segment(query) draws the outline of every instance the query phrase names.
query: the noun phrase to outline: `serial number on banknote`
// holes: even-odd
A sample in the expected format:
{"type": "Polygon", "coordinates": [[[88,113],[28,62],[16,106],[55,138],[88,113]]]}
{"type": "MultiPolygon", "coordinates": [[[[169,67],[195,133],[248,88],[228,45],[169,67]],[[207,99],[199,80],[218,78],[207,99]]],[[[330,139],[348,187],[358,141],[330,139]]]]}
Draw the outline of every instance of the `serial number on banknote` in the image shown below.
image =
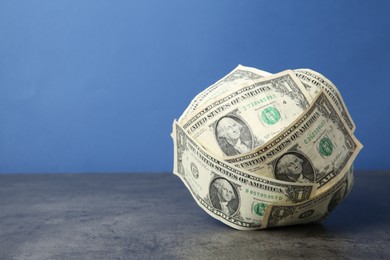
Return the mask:
{"type": "Polygon", "coordinates": [[[266,194],[256,191],[250,190],[251,189],[246,189],[246,193],[248,193],[254,196],[266,199],[270,199],[274,201],[281,200],[279,201],[283,200],[283,197],[279,196],[266,194]]]}
{"type": "Polygon", "coordinates": [[[278,98],[275,96],[277,95],[269,95],[269,96],[262,98],[259,99],[249,103],[243,106],[242,107],[244,111],[245,111],[252,108],[256,107],[260,105],[262,105],[266,102],[270,100],[278,98]]]}

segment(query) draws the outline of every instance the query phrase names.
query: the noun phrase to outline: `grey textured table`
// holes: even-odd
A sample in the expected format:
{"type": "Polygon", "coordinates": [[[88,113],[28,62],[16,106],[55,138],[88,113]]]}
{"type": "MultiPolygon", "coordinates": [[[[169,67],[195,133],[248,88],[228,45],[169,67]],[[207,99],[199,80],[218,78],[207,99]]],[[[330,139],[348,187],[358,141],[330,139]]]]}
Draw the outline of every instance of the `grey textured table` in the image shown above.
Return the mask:
{"type": "Polygon", "coordinates": [[[185,187],[177,177],[171,174],[49,174],[27,175],[0,175],[0,259],[222,259],[283,259],[288,258],[325,259],[390,259],[390,217],[389,196],[390,172],[356,172],[355,177],[355,186],[346,200],[340,204],[322,224],[315,224],[278,228],[260,231],[237,231],[215,220],[198,207],[185,187]]]}

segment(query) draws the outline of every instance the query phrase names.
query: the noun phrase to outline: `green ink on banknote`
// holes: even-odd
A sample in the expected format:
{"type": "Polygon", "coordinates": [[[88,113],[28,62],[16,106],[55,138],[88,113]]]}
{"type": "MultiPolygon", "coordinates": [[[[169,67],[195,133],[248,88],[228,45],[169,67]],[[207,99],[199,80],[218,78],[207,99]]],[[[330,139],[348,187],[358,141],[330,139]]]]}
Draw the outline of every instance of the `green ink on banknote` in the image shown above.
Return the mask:
{"type": "Polygon", "coordinates": [[[265,210],[267,206],[267,204],[263,203],[256,203],[253,207],[253,212],[256,214],[260,216],[263,216],[265,214],[265,210]]]}
{"type": "Polygon", "coordinates": [[[332,154],[333,150],[333,145],[329,138],[325,137],[321,139],[319,143],[319,150],[322,155],[326,156],[330,156],[332,154]]]}
{"type": "Polygon", "coordinates": [[[280,119],[280,114],[278,110],[274,107],[268,107],[262,111],[261,117],[263,121],[264,122],[269,125],[273,125],[279,121],[280,119]]]}

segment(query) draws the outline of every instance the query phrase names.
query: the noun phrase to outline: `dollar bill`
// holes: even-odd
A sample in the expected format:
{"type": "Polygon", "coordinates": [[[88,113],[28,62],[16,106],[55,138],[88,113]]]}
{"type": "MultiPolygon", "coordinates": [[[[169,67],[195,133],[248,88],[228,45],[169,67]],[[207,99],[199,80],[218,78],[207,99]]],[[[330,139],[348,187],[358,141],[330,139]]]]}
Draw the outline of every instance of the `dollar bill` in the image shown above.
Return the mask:
{"type": "Polygon", "coordinates": [[[266,207],[271,204],[281,204],[302,202],[307,200],[312,197],[315,192],[315,185],[311,184],[302,184],[292,183],[254,175],[254,174],[229,164],[209,153],[174,121],[172,136],[174,143],[174,174],[180,178],[188,189],[194,199],[200,207],[213,217],[221,221],[234,228],[242,230],[259,229],[262,225],[262,220],[266,207]]]}
{"type": "Polygon", "coordinates": [[[296,77],[293,72],[289,70],[261,79],[248,81],[235,87],[212,101],[202,106],[187,119],[180,123],[186,131],[191,136],[215,155],[224,159],[246,153],[261,146],[288,126],[307,109],[309,108],[312,99],[304,87],[296,77]]]}
{"type": "Polygon", "coordinates": [[[305,88],[313,99],[318,95],[321,90],[321,86],[318,84],[313,83],[310,78],[309,80],[307,76],[306,75],[303,79],[301,74],[295,70],[293,70],[293,71],[300,81],[305,88]]]}
{"type": "Polygon", "coordinates": [[[328,190],[318,195],[306,202],[293,205],[269,205],[266,210],[261,228],[268,228],[280,226],[293,225],[309,223],[318,222],[326,218],[341,201],[344,200],[350,191],[353,184],[353,166],[346,171],[342,173],[342,178],[328,190]]]}
{"type": "MultiPolygon", "coordinates": [[[[200,93],[193,99],[191,103],[179,119],[181,123],[185,117],[192,113],[201,105],[223,93],[229,90],[236,85],[256,79],[272,75],[271,73],[254,68],[238,65],[235,69],[223,78],[200,93]]],[[[336,86],[331,81],[321,74],[310,69],[295,69],[294,72],[311,97],[314,98],[322,88],[330,98],[342,116],[342,117],[348,128],[354,132],[356,127],[340,94],[336,86]]]]}
{"type": "Polygon", "coordinates": [[[341,117],[348,128],[354,133],[356,127],[352,119],[344,102],[340,93],[335,85],[331,81],[321,74],[315,71],[308,69],[298,69],[293,71],[304,85],[308,91],[315,95],[321,88],[325,92],[341,115],[341,117]]]}
{"type": "Polygon", "coordinates": [[[265,71],[254,68],[238,65],[235,69],[218,81],[210,86],[200,93],[192,100],[190,104],[179,118],[179,123],[183,121],[183,119],[193,112],[201,105],[205,103],[209,100],[216,97],[221,94],[227,91],[233,87],[249,80],[253,80],[273,75],[265,71]]]}
{"type": "Polygon", "coordinates": [[[270,141],[258,149],[246,154],[239,155],[226,161],[240,168],[244,169],[262,176],[290,182],[313,183],[317,184],[317,193],[323,192],[329,187],[338,181],[340,172],[345,168],[349,168],[361,149],[362,145],[345,125],[339,114],[325,93],[321,91],[308,111],[307,111],[285,130],[277,135],[270,141]]]}

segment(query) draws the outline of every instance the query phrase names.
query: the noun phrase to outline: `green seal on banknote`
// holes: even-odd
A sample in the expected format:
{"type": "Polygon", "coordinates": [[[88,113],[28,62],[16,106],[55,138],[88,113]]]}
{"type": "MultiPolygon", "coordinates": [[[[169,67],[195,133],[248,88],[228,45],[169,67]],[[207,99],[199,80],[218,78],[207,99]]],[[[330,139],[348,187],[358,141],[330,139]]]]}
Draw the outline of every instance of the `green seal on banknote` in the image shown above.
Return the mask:
{"type": "Polygon", "coordinates": [[[319,150],[322,155],[326,156],[330,156],[332,154],[333,150],[333,145],[329,138],[325,137],[321,139],[319,145],[319,150]]]}
{"type": "Polygon", "coordinates": [[[269,125],[273,125],[279,121],[280,119],[280,114],[278,110],[274,107],[268,107],[262,111],[261,117],[263,121],[264,122],[269,125]]]}
{"type": "Polygon", "coordinates": [[[253,212],[256,214],[260,216],[263,216],[265,214],[265,210],[267,206],[267,204],[263,203],[256,203],[253,207],[253,212]]]}

